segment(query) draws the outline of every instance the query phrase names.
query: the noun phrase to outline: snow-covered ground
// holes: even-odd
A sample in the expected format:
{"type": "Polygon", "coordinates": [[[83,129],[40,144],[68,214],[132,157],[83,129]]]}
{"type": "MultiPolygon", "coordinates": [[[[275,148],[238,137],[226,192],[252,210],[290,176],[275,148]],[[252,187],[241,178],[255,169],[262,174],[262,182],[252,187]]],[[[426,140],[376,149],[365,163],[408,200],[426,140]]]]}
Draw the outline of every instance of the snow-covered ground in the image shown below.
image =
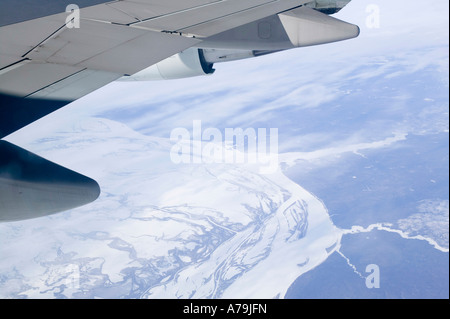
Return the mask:
{"type": "MultiPolygon", "coordinates": [[[[2,248],[2,268],[8,268],[8,259],[14,264],[15,271],[26,274],[27,264],[17,265],[13,254],[18,251],[40,265],[38,272],[27,281],[27,288],[17,295],[35,298],[52,297],[56,290],[68,297],[107,297],[110,291],[121,291],[130,297],[157,298],[264,298],[283,297],[290,285],[297,277],[321,263],[335,250],[342,234],[332,223],[322,202],[278,171],[270,175],[259,175],[259,164],[174,164],[170,157],[171,141],[142,135],[115,121],[92,118],[74,127],[74,134],[58,134],[49,139],[37,140],[36,144],[40,149],[39,153],[56,162],[63,162],[71,167],[96,179],[102,186],[102,194],[99,200],[88,206],[48,218],[26,222],[31,232],[36,234],[30,244],[31,234],[11,238],[11,250],[2,248]],[[50,247],[46,247],[47,241],[40,241],[50,230],[59,239],[50,247]],[[66,288],[68,280],[75,281],[79,288],[72,293],[66,288]],[[54,245],[58,245],[58,254],[54,254],[54,245]],[[90,158],[88,166],[83,158],[90,158]]],[[[14,226],[5,228],[14,233],[14,226]]]]}

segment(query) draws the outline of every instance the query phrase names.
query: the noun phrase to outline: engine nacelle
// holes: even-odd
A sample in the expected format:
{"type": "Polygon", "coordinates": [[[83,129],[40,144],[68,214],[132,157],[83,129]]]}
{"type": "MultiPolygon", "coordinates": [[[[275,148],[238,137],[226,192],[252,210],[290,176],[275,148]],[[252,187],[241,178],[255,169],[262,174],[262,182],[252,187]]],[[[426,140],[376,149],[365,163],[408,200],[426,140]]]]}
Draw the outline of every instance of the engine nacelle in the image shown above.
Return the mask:
{"type": "Polygon", "coordinates": [[[268,54],[276,51],[246,50],[234,49],[230,50],[222,49],[205,49],[191,48],[166,59],[142,71],[130,76],[125,76],[117,81],[143,81],[166,80],[186,78],[212,74],[216,70],[212,67],[217,63],[226,62],[251,58],[268,54]]]}
{"type": "Polygon", "coordinates": [[[125,76],[118,80],[121,81],[144,81],[163,80],[178,79],[199,76],[206,75],[214,73],[213,64],[206,61],[202,49],[190,48],[166,59],[150,67],[130,76],[125,76]]]}

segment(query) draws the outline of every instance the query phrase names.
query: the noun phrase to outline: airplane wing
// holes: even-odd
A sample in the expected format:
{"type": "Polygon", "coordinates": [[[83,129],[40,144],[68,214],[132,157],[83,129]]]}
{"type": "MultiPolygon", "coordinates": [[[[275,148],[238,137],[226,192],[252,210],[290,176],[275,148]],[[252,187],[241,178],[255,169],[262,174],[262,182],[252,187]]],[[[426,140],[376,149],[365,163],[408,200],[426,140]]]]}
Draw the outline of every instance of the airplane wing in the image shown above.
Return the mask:
{"type": "MultiPolygon", "coordinates": [[[[349,0],[122,0],[115,1],[95,0],[77,0],[77,6],[66,0],[30,0],[23,3],[16,0],[1,0],[0,5],[0,139],[77,99],[113,81],[120,79],[146,79],[158,64],[158,71],[163,78],[177,77],[177,73],[166,59],[182,52],[190,52],[190,56],[183,54],[178,61],[189,74],[195,74],[191,65],[196,63],[200,73],[213,73],[212,64],[239,56],[255,56],[291,48],[332,42],[351,38],[359,35],[359,29],[354,25],[329,17],[330,10],[336,12],[347,4],[349,0]]],[[[5,141],[0,141],[0,222],[33,218],[83,205],[96,199],[100,192],[96,182],[41,158],[5,141]]]]}

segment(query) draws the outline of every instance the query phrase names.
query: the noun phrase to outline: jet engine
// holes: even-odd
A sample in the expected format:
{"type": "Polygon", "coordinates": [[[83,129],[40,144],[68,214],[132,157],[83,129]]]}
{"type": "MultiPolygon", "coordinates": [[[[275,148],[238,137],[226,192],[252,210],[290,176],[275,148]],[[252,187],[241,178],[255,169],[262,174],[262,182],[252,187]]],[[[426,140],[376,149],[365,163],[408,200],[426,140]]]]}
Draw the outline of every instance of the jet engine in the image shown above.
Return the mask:
{"type": "Polygon", "coordinates": [[[163,80],[178,79],[206,75],[214,73],[213,64],[208,62],[205,60],[203,50],[195,48],[190,48],[160,62],[131,76],[124,76],[118,81],[142,81],[163,80]]]}

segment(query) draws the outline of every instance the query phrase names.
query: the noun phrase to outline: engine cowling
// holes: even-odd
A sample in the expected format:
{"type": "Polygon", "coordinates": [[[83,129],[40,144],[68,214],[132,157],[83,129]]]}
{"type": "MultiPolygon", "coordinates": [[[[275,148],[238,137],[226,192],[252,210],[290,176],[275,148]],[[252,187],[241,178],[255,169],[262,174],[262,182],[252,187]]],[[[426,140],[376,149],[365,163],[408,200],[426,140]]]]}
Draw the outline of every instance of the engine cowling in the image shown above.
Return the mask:
{"type": "Polygon", "coordinates": [[[148,68],[133,75],[123,77],[118,81],[143,81],[166,80],[177,79],[200,76],[212,74],[216,70],[212,67],[217,63],[226,62],[251,58],[275,52],[276,51],[249,50],[231,49],[233,50],[217,49],[205,49],[191,48],[166,59],[148,68]]]}
{"type": "Polygon", "coordinates": [[[206,62],[202,49],[190,48],[166,59],[150,67],[130,76],[125,76],[120,79],[120,81],[144,81],[163,80],[178,79],[199,76],[206,75],[214,73],[213,63],[206,62]]]}

